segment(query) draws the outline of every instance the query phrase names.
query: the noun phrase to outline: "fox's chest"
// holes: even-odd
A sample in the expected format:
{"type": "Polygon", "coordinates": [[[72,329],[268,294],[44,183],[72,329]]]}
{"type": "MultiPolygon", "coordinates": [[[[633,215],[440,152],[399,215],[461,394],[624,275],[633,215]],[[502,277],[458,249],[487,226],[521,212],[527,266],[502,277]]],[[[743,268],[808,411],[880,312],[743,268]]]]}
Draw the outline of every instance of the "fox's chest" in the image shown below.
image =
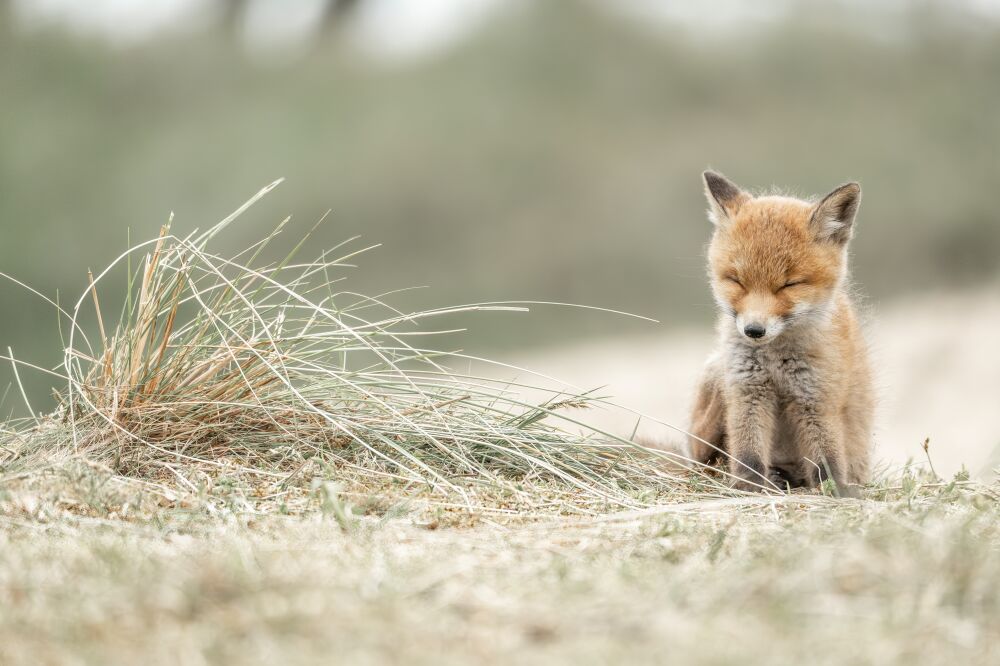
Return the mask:
{"type": "Polygon", "coordinates": [[[791,402],[812,403],[818,401],[820,381],[814,356],[804,350],[773,345],[768,347],[735,349],[730,358],[729,380],[745,390],[759,390],[774,394],[779,404],[791,402]]]}
{"type": "Polygon", "coordinates": [[[775,411],[770,453],[771,464],[778,467],[797,468],[803,455],[797,442],[796,430],[787,415],[791,405],[796,404],[819,410],[822,396],[821,385],[814,358],[810,355],[797,350],[777,347],[750,349],[731,356],[727,377],[731,390],[770,401],[775,411]]]}

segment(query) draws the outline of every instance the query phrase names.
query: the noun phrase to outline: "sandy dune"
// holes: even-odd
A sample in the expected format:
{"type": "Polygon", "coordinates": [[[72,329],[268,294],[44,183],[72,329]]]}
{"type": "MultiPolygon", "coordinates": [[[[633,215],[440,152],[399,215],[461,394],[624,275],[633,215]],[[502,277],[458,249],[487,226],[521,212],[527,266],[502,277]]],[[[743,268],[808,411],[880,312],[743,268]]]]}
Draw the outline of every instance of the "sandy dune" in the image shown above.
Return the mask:
{"type": "MultiPolygon", "coordinates": [[[[975,293],[945,294],[910,299],[872,308],[868,328],[880,397],[876,434],[876,460],[896,467],[910,459],[925,460],[921,444],[929,436],[931,460],[939,474],[949,475],[964,466],[976,476],[987,476],[1000,462],[1000,288],[975,293]]],[[[684,428],[694,384],[713,340],[712,330],[708,329],[666,331],[663,335],[610,339],[511,357],[510,362],[582,388],[605,387],[597,393],[653,419],[640,418],[624,409],[598,409],[573,415],[588,423],[627,436],[638,426],[638,435],[660,441],[679,442],[684,438],[662,422],[684,428]]]]}

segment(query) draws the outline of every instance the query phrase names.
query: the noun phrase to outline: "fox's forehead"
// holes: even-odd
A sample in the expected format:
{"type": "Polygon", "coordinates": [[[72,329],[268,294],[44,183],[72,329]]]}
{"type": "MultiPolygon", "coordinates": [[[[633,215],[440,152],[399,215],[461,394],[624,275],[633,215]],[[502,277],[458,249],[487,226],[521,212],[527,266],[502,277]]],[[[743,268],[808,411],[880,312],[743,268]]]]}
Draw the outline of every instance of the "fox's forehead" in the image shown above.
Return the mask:
{"type": "Polygon", "coordinates": [[[813,207],[811,203],[791,197],[773,195],[753,198],[748,200],[741,206],[734,219],[734,228],[742,224],[747,226],[763,224],[781,230],[787,230],[793,232],[806,232],[813,207]]]}
{"type": "Polygon", "coordinates": [[[720,271],[734,271],[746,280],[775,283],[779,284],[793,273],[811,274],[821,279],[831,276],[839,270],[838,253],[828,244],[817,244],[809,227],[813,206],[808,202],[784,196],[765,196],[747,200],[727,224],[716,233],[711,250],[713,265],[720,271]]]}

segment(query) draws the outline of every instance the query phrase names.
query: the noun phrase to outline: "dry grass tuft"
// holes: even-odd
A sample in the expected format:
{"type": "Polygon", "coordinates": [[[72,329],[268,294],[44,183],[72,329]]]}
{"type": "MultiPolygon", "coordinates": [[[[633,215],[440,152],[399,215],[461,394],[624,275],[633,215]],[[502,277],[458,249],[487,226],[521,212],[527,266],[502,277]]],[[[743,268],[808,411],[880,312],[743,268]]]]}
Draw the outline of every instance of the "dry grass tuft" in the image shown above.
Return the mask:
{"type": "Polygon", "coordinates": [[[126,477],[189,493],[203,492],[201,479],[236,474],[260,496],[280,496],[307,466],[357,492],[390,487],[477,510],[590,511],[640,507],[698,482],[701,488],[721,487],[704,474],[672,471],[664,463],[669,453],[653,451],[603,433],[571,433],[572,410],[589,407],[595,400],[586,394],[551,393],[539,404],[527,404],[517,394],[521,387],[452,372],[443,364],[460,357],[409,343],[435,332],[426,327],[436,316],[481,310],[525,310],[508,304],[483,304],[406,314],[380,300],[337,288],[352,257],[365,250],[326,253],[302,264],[294,260],[305,239],[281,262],[257,266],[260,255],[285,226],[284,222],[264,239],[231,259],[211,252],[210,242],[276,182],[209,231],[180,238],[165,225],[158,238],[133,246],[91,281],[71,312],[63,372],[66,385],[57,414],[19,437],[34,444],[21,451],[55,448],[126,477]],[[114,270],[128,271],[128,288],[117,320],[111,320],[99,287],[114,270]],[[81,323],[81,312],[92,307],[96,310],[95,326],[88,337],[81,323]]]}

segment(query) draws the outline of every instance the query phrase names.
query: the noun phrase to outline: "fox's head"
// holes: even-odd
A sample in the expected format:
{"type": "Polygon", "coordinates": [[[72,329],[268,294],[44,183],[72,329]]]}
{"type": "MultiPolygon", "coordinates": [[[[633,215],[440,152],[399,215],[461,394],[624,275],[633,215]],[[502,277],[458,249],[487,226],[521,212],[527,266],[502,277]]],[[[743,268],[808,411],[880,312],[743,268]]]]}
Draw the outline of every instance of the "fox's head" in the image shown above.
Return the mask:
{"type": "Polygon", "coordinates": [[[781,196],[752,196],[719,174],[707,170],[703,175],[710,218],[716,227],[709,249],[709,273],[714,296],[721,309],[732,318],[740,339],[750,344],[763,344],[773,340],[798,322],[829,316],[834,296],[846,277],[846,251],[860,199],[860,186],[853,182],[840,186],[817,203],[781,196]]]}

